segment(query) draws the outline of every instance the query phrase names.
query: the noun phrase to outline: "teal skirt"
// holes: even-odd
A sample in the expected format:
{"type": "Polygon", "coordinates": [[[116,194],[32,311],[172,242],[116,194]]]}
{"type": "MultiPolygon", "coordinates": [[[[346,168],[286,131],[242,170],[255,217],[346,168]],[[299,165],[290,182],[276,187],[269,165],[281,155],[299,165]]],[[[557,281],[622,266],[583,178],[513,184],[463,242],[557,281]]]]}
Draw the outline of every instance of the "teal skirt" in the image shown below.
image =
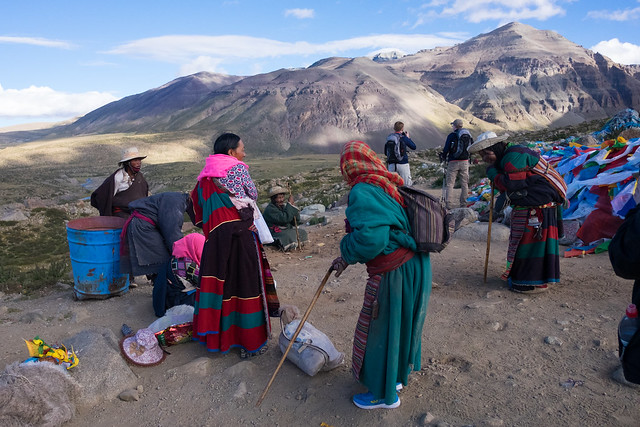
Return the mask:
{"type": "Polygon", "coordinates": [[[359,377],[361,383],[377,398],[384,398],[386,404],[392,404],[396,398],[396,384],[400,382],[406,386],[409,373],[413,370],[419,371],[421,367],[421,344],[422,332],[432,285],[432,274],[429,255],[425,253],[416,253],[413,258],[395,270],[383,274],[377,293],[378,309],[377,319],[371,319],[362,366],[359,377]]]}

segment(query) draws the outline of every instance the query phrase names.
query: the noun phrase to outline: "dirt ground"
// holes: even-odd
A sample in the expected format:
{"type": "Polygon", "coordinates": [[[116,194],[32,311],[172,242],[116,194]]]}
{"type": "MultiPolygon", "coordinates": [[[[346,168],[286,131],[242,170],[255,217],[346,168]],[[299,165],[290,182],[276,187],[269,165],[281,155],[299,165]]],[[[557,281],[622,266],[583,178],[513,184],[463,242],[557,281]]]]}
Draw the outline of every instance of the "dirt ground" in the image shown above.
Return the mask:
{"type": "MultiPolygon", "coordinates": [[[[365,282],[365,266],[350,266],[339,279],[331,276],[308,321],[328,335],[338,349],[346,354],[345,365],[310,377],[286,361],[260,408],[255,404],[283,355],[277,346],[280,323],[272,318],[273,337],[267,353],[248,361],[240,359],[236,349],[225,355],[210,353],[194,342],[173,346],[165,361],[156,367],[131,367],[144,388],[139,401],[127,402],[112,398],[95,407],[80,407],[70,426],[272,425],[277,426],[412,426],[416,425],[467,426],[637,426],[640,419],[640,391],[612,381],[611,374],[618,367],[616,327],[630,298],[632,283],[614,276],[607,253],[561,260],[561,283],[536,296],[509,292],[499,277],[506,253],[506,242],[492,242],[487,284],[482,282],[486,242],[454,239],[442,253],[431,255],[434,282],[423,334],[423,369],[410,375],[408,386],[400,393],[401,405],[398,409],[365,411],[352,405],[351,396],[364,390],[350,375],[352,337],[363,297],[365,282]],[[189,362],[205,357],[212,362],[207,370],[186,369],[189,362]]],[[[58,342],[94,325],[110,328],[119,338],[123,322],[135,329],[146,327],[156,319],[151,304],[151,285],[143,284],[121,296],[102,300],[73,301],[71,289],[57,289],[45,298],[25,301],[10,295],[0,295],[1,366],[28,357],[23,338],[42,337],[46,342],[58,342]],[[36,309],[43,311],[42,319],[26,323],[23,314],[36,309]]],[[[332,213],[329,225],[308,227],[311,243],[301,251],[289,253],[268,249],[281,303],[294,304],[304,313],[332,261],[339,254],[338,243],[343,234],[343,211],[332,213]]]]}

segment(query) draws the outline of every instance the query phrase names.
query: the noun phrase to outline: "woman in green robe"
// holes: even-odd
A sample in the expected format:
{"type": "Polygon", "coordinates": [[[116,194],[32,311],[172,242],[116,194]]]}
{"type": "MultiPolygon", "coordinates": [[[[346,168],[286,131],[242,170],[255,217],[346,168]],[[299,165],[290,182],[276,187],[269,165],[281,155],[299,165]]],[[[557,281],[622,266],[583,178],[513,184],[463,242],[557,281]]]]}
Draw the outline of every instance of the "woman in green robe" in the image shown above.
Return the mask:
{"type": "Polygon", "coordinates": [[[410,233],[410,228],[402,197],[396,188],[404,183],[400,176],[387,170],[374,151],[362,141],[351,141],[343,147],[340,162],[342,175],[351,188],[346,213],[346,234],[340,243],[341,255],[332,263],[338,277],[349,264],[365,263],[369,274],[365,290],[364,301],[355,331],[352,361],[352,371],[356,379],[369,389],[366,393],[356,394],[353,398],[354,405],[364,409],[395,408],[401,404],[397,392],[406,384],[410,370],[421,370],[421,338],[432,282],[430,259],[428,253],[416,252],[416,244],[410,233]]]}

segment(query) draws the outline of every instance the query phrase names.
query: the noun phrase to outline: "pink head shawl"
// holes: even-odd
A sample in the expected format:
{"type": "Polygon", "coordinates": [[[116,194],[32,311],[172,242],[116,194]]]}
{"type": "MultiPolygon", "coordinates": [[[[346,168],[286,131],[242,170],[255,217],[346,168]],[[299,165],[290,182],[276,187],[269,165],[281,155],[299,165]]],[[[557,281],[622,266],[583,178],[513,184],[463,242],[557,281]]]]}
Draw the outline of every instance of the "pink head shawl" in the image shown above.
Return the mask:
{"type": "Polygon", "coordinates": [[[172,255],[178,258],[182,258],[187,257],[194,261],[200,266],[201,256],[206,238],[202,234],[196,233],[192,233],[175,242],[173,248],[172,255]]]}
{"type": "Polygon", "coordinates": [[[199,181],[207,177],[217,178],[226,177],[228,170],[240,163],[249,168],[246,164],[232,156],[225,154],[214,154],[207,157],[204,167],[197,179],[199,181]]]}

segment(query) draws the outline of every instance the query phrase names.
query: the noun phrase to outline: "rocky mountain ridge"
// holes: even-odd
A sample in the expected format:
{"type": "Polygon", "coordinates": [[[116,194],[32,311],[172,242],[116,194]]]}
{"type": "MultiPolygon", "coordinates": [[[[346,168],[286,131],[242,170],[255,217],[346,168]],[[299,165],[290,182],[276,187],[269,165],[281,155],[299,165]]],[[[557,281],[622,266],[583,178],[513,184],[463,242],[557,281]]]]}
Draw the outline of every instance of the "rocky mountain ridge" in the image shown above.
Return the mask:
{"type": "Polygon", "coordinates": [[[582,47],[551,31],[539,30],[524,24],[514,22],[455,46],[424,50],[413,55],[366,58],[326,58],[303,69],[284,69],[248,77],[226,76],[203,72],[177,79],[162,86],[106,105],[87,114],[71,124],[43,130],[0,134],[0,145],[39,139],[88,134],[185,132],[206,139],[225,131],[235,131],[251,144],[253,152],[273,153],[336,152],[343,141],[361,138],[379,150],[394,121],[403,120],[420,147],[434,147],[442,144],[453,118],[462,117],[474,134],[489,130],[504,132],[566,126],[609,116],[623,108],[640,108],[640,66],[624,66],[582,47]]]}

